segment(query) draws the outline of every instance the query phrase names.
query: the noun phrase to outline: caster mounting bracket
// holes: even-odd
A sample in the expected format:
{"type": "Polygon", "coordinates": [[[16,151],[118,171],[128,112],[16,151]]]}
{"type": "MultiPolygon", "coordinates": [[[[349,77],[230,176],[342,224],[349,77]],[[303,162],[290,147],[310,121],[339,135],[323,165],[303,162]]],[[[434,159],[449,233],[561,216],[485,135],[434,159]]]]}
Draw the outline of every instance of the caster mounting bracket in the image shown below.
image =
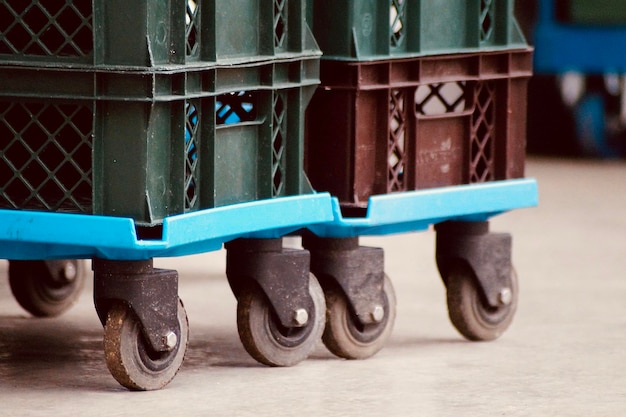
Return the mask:
{"type": "Polygon", "coordinates": [[[287,328],[302,327],[306,326],[309,320],[314,314],[314,303],[309,291],[310,255],[306,250],[282,248],[282,238],[276,239],[237,239],[226,244],[227,254],[227,261],[226,272],[230,286],[237,299],[243,287],[250,284],[251,280],[257,283],[266,295],[281,324],[287,328]]]}
{"type": "Polygon", "coordinates": [[[178,275],[176,271],[153,268],[152,260],[142,261],[115,261],[94,259],[93,263],[94,275],[94,302],[98,316],[102,324],[106,323],[108,310],[114,302],[124,302],[132,309],[141,324],[143,333],[152,348],[158,352],[164,352],[172,350],[175,345],[172,340],[180,340],[181,331],[178,320],[178,275]]]}
{"type": "Polygon", "coordinates": [[[384,252],[382,248],[378,248],[359,246],[358,238],[320,238],[313,235],[306,235],[303,239],[303,244],[311,253],[311,270],[324,286],[326,281],[330,279],[340,286],[360,323],[364,325],[376,323],[382,319],[385,301],[383,286],[384,286],[384,252]]]}
{"type": "Polygon", "coordinates": [[[483,293],[488,304],[492,307],[498,307],[506,304],[510,301],[513,290],[511,253],[512,243],[512,238],[510,234],[489,232],[488,222],[465,222],[449,221],[436,225],[435,230],[437,231],[436,258],[437,265],[445,285],[453,268],[469,268],[483,293]]]}

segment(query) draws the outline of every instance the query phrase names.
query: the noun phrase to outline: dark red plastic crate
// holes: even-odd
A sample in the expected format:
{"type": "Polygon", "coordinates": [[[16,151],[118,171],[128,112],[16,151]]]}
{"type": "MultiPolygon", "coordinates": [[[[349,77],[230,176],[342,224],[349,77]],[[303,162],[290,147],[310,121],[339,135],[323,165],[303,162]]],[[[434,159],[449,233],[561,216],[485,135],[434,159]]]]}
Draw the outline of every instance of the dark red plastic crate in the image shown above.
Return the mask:
{"type": "Polygon", "coordinates": [[[366,208],[368,197],[378,194],[523,177],[524,171],[526,124],[527,82],[532,70],[532,52],[529,48],[496,52],[474,53],[362,62],[323,61],[321,65],[321,84],[307,110],[306,151],[306,172],[315,189],[329,192],[338,197],[344,208],[366,208]]]}

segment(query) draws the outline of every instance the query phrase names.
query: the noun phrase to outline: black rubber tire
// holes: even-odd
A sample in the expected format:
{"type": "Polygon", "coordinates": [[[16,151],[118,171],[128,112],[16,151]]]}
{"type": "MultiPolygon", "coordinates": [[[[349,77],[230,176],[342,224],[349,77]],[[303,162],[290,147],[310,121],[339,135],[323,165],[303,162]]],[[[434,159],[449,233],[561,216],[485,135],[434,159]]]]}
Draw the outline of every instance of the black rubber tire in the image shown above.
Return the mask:
{"type": "Polygon", "coordinates": [[[238,302],[237,311],[237,323],[240,339],[247,352],[257,361],[268,366],[282,367],[293,366],[307,358],[315,348],[323,333],[325,320],[325,303],[323,291],[316,278],[311,273],[309,284],[309,291],[314,303],[314,312],[309,317],[308,323],[303,327],[286,328],[282,326],[271,305],[266,295],[258,285],[253,285],[242,289],[238,302]]]}
{"type": "Polygon", "coordinates": [[[189,332],[188,320],[182,301],[179,300],[178,315],[178,320],[180,328],[180,336],[174,349],[168,352],[154,352],[149,346],[143,335],[140,322],[135,314],[126,304],[118,303],[112,305],[107,314],[107,319],[104,329],[104,350],[107,367],[114,378],[123,386],[131,390],[143,391],[160,389],[167,385],[176,375],[183,362],[187,347],[189,332]]]}
{"type": "Polygon", "coordinates": [[[383,348],[392,332],[396,314],[396,296],[390,279],[385,275],[383,290],[385,298],[385,303],[383,307],[385,315],[381,322],[364,325],[359,323],[347,300],[345,295],[338,285],[331,285],[324,289],[326,300],[326,325],[322,340],[329,351],[339,357],[347,359],[363,359],[371,357],[383,348]]]}
{"type": "Polygon", "coordinates": [[[85,262],[80,260],[48,261],[19,261],[11,260],[9,264],[9,284],[14,297],[21,307],[36,317],[52,317],[60,315],[72,306],[80,296],[84,287],[86,272],[85,262]],[[64,273],[64,268],[72,268],[68,278],[64,273]]]}
{"type": "Polygon", "coordinates": [[[473,275],[464,269],[458,269],[453,271],[447,279],[447,303],[450,320],[456,329],[467,339],[473,341],[490,341],[498,338],[508,329],[514,317],[518,302],[518,282],[516,273],[512,271],[512,298],[510,304],[494,307],[488,305],[473,275]]]}

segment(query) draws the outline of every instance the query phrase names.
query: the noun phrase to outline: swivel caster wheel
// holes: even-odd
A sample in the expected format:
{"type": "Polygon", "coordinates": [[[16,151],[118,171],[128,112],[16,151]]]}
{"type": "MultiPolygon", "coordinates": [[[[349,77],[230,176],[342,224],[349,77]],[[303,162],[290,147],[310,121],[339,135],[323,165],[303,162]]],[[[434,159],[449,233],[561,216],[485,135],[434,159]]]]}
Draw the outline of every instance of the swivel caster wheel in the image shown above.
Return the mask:
{"type": "Polygon", "coordinates": [[[84,261],[78,260],[44,261],[39,260],[33,261],[19,261],[11,260],[9,264],[9,284],[14,297],[21,307],[36,317],[51,317],[59,315],[71,307],[79,297],[84,286],[86,270],[84,261]]]}
{"type": "Polygon", "coordinates": [[[324,329],[325,313],[325,305],[324,294],[320,285],[314,276],[310,274],[309,291],[314,303],[314,310],[303,327],[296,327],[288,328],[283,326],[274,311],[267,297],[260,287],[255,285],[243,289],[239,297],[237,309],[237,322],[240,339],[247,352],[257,361],[268,366],[293,366],[307,358],[311,353],[320,339],[324,329]]]}
{"type": "Polygon", "coordinates": [[[360,323],[352,310],[346,297],[337,284],[324,289],[327,308],[326,327],[322,339],[329,351],[339,357],[347,359],[364,359],[372,356],[383,348],[392,332],[396,314],[396,298],[390,278],[385,275],[383,288],[385,303],[374,323],[364,325],[360,323]]]}
{"type": "Polygon", "coordinates": [[[518,300],[518,282],[516,273],[512,271],[512,288],[502,294],[502,302],[500,306],[494,307],[488,305],[475,279],[468,271],[461,269],[453,270],[447,280],[447,302],[450,320],[457,330],[467,339],[473,341],[489,341],[500,337],[510,325],[516,312],[518,300]]]}
{"type": "Polygon", "coordinates": [[[182,303],[179,299],[178,312],[178,321],[181,335],[172,338],[172,350],[165,352],[155,352],[143,335],[141,325],[134,312],[125,303],[115,303],[108,312],[104,332],[104,348],[107,367],[114,378],[123,386],[131,390],[154,390],[161,389],[173,379],[181,366],[186,352],[189,332],[187,316],[182,303]]]}

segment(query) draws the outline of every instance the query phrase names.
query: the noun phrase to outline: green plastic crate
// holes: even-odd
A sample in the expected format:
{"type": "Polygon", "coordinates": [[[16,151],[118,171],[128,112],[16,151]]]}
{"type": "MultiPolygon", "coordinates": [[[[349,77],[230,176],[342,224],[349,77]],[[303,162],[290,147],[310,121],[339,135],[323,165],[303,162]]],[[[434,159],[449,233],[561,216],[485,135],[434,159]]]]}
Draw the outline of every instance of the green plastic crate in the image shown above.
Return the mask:
{"type": "Polygon", "coordinates": [[[314,34],[326,59],[361,61],[427,55],[434,55],[482,50],[507,49],[514,47],[525,47],[526,43],[513,15],[514,4],[512,0],[313,0],[312,18],[314,34]]]}
{"type": "Polygon", "coordinates": [[[304,111],[319,81],[319,56],[307,58],[279,60],[243,65],[164,71],[126,71],[0,66],[0,191],[0,208],[93,214],[131,217],[141,226],[156,226],[165,216],[242,202],[311,192],[302,168],[304,111]]]}
{"type": "Polygon", "coordinates": [[[570,0],[559,6],[568,9],[559,11],[568,22],[581,24],[604,25],[622,25],[626,24],[626,1],[622,0],[570,0]]]}
{"type": "Polygon", "coordinates": [[[154,66],[176,64],[190,65],[204,62],[249,61],[300,53],[314,45],[305,21],[306,13],[305,0],[102,0],[1,0],[0,5],[0,62],[75,64],[102,66],[154,66]]]}

